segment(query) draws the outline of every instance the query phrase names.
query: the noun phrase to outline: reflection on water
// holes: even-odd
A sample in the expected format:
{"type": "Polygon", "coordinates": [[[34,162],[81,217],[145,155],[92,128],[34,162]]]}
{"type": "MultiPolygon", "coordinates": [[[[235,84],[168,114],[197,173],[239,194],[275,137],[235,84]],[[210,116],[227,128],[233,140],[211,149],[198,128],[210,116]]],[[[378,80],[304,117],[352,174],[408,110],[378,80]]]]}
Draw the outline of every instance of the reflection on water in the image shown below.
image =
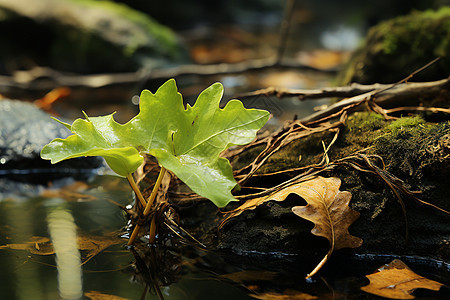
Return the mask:
{"type": "MultiPolygon", "coordinates": [[[[11,194],[0,202],[0,299],[33,299],[122,299],[141,299],[142,295],[147,295],[145,299],[159,299],[154,291],[148,295],[149,282],[138,272],[135,257],[125,246],[126,240],[120,238],[119,231],[127,222],[118,204],[123,205],[131,203],[132,199],[126,180],[113,176],[96,176],[86,184],[78,183],[70,183],[65,187],[43,191],[39,189],[36,195],[25,198],[18,189],[18,199],[11,194]]],[[[160,288],[165,299],[237,299],[252,299],[246,292],[229,283],[220,281],[197,269],[187,260],[175,252],[172,260],[159,257],[160,268],[168,270],[163,276],[169,276],[177,268],[175,282],[170,278],[160,281],[171,285],[160,288]]]]}
{"type": "Polygon", "coordinates": [[[47,218],[49,231],[53,245],[54,250],[56,255],[55,259],[58,273],[58,288],[60,297],[64,299],[77,299],[81,298],[83,294],[82,287],[82,275],[80,254],[78,248],[76,226],[73,217],[69,211],[64,208],[64,202],[57,201],[61,203],[55,207],[51,207],[47,218]]]}

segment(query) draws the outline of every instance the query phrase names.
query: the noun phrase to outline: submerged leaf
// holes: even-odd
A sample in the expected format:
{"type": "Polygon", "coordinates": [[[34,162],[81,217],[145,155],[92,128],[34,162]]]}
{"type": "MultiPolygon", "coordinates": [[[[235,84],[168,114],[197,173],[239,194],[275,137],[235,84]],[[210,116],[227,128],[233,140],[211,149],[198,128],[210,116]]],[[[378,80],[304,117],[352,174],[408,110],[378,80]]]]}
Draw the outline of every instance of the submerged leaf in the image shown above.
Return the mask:
{"type": "Polygon", "coordinates": [[[370,281],[369,285],[360,288],[361,290],[382,297],[394,299],[412,299],[416,298],[411,294],[415,289],[422,288],[437,291],[444,285],[441,283],[428,279],[417,274],[407,267],[408,266],[400,260],[396,259],[392,261],[392,262],[381,267],[374,273],[366,276],[370,281]]]}
{"type": "Polygon", "coordinates": [[[88,120],[78,119],[71,125],[71,131],[75,134],[65,139],[55,139],[41,151],[41,156],[45,159],[50,159],[55,163],[65,159],[82,156],[103,156],[108,164],[117,174],[124,176],[135,171],[143,161],[141,151],[156,157],[161,165],[174,173],[196,193],[213,201],[217,206],[222,207],[234,200],[231,191],[236,185],[229,160],[219,157],[221,152],[233,145],[242,145],[251,142],[260,128],[267,122],[269,115],[267,111],[252,109],[245,109],[239,100],[230,100],[223,109],[218,108],[223,92],[223,86],[219,83],[215,83],[200,94],[194,106],[187,105],[185,110],[181,94],[179,94],[174,80],[169,80],[154,94],[147,90],[143,91],[140,98],[140,113],[123,126],[115,121],[112,114],[102,117],[89,117],[88,120]]]}
{"type": "MultiPolygon", "coordinates": [[[[112,232],[101,236],[79,235],[77,239],[79,251],[85,251],[84,254],[83,264],[84,264],[105,249],[113,245],[124,243],[124,240],[118,236],[118,232],[112,232]]],[[[32,254],[39,255],[51,255],[55,253],[51,239],[47,237],[32,236],[28,242],[13,244],[8,244],[0,246],[0,249],[21,250],[27,251],[32,254]]]]}

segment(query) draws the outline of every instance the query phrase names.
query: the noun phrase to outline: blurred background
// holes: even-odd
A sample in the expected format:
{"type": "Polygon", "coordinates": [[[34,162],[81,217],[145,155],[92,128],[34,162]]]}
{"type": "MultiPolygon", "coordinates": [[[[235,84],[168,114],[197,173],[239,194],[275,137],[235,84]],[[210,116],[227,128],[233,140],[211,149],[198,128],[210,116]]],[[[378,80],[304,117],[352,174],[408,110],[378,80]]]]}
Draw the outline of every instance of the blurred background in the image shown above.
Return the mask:
{"type": "MultiPolygon", "coordinates": [[[[0,270],[0,299],[80,299],[84,296],[91,299],[138,299],[148,291],[132,267],[134,259],[129,250],[122,247],[125,239],[119,239],[117,233],[127,222],[118,204],[127,205],[133,201],[126,182],[119,178],[89,169],[105,165],[97,159],[68,162],[57,171],[39,156],[40,149],[53,138],[68,135],[64,127],[50,120],[50,114],[71,123],[75,118],[83,117],[81,109],[91,116],[105,115],[117,110],[116,121],[124,123],[138,113],[139,95],[144,88],[154,91],[168,79],[174,77],[186,102],[193,103],[199,93],[214,82],[221,81],[225,88],[224,103],[239,94],[269,87],[314,89],[341,84],[338,75],[364,40],[371,27],[391,18],[429,9],[437,10],[450,5],[450,0],[383,0],[371,1],[343,0],[217,0],[166,0],[162,1],[140,0],[107,1],[93,0],[0,0],[0,270]],[[56,259],[49,240],[71,246],[78,256],[68,266],[78,266],[83,262],[81,269],[69,267],[68,282],[57,281],[64,274],[62,259],[56,259]],[[75,238],[86,246],[79,252],[76,248],[75,238]],[[58,231],[63,225],[68,231],[58,231]]],[[[162,289],[168,299],[249,299],[247,292],[218,280],[211,280],[211,272],[197,273],[176,269],[176,283],[162,289]]],[[[330,99],[312,100],[301,102],[295,98],[255,97],[243,99],[245,107],[256,107],[270,110],[274,117],[270,122],[275,127],[285,120],[308,115],[317,107],[329,103],[330,99]]],[[[387,82],[401,79],[436,56],[431,52],[422,60],[403,60],[409,68],[393,67],[397,72],[386,72],[364,83],[387,82]]],[[[428,31],[434,33],[450,28],[440,25],[428,31]]],[[[442,59],[441,66],[448,77],[448,64],[442,59]]],[[[401,57],[411,51],[407,41],[401,57]]],[[[304,281],[301,274],[291,280],[296,283],[304,281]]],[[[388,65],[402,59],[387,58],[388,65]]],[[[438,51],[446,53],[449,42],[438,51]]],[[[188,267],[190,262],[185,261],[178,266],[188,267]]],[[[322,289],[329,294],[329,287],[322,284],[322,289]]],[[[226,267],[229,272],[237,270],[226,267]]]]}
{"type": "Polygon", "coordinates": [[[420,10],[437,9],[450,3],[445,0],[385,0],[364,2],[348,0],[337,1],[327,0],[297,0],[293,1],[265,0],[238,1],[234,0],[211,1],[195,0],[189,2],[178,0],[154,1],[140,0],[106,1],[84,0],[0,0],[0,93],[5,97],[35,100],[57,87],[66,86],[66,100],[54,104],[55,110],[71,118],[79,116],[80,108],[95,116],[118,109],[117,119],[127,121],[135,110],[130,106],[132,113],[125,113],[127,106],[138,102],[136,97],[144,87],[153,90],[170,77],[175,77],[185,97],[195,95],[215,81],[221,81],[225,86],[226,96],[231,97],[240,92],[272,86],[296,88],[316,88],[333,84],[336,73],[348,59],[349,55],[361,43],[369,28],[383,20],[420,10]],[[220,63],[232,64],[243,63],[237,72],[221,72],[220,63]],[[253,68],[252,60],[261,60],[258,65],[270,65],[276,60],[281,68],[253,68]],[[207,70],[196,65],[216,65],[207,70]],[[126,106],[120,109],[115,105],[126,106]]]}

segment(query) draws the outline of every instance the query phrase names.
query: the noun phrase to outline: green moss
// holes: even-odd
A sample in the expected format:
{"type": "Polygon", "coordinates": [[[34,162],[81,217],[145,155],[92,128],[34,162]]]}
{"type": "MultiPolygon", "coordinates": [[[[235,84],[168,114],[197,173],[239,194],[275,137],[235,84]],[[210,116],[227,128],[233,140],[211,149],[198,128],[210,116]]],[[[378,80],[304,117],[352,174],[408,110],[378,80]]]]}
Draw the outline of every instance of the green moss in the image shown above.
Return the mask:
{"type": "MultiPolygon", "coordinates": [[[[92,8],[99,8],[135,23],[146,30],[155,40],[154,46],[169,55],[174,56],[176,55],[179,45],[176,36],[172,30],[160,24],[149,16],[139,11],[133,9],[124,4],[114,2],[107,0],[68,0],[81,5],[92,8]]],[[[134,54],[137,49],[142,45],[142,41],[137,36],[124,48],[124,54],[130,56],[134,54]]]]}
{"type": "Polygon", "coordinates": [[[413,116],[415,117],[403,117],[391,122],[387,127],[393,132],[398,132],[398,131],[409,127],[413,127],[421,125],[425,123],[425,122],[422,117],[418,116],[413,116]]]}
{"type": "Polygon", "coordinates": [[[415,12],[409,15],[400,17],[383,22],[370,29],[363,45],[353,54],[344,70],[339,75],[338,83],[347,84],[351,82],[357,82],[369,84],[377,82],[384,83],[390,83],[398,81],[437,57],[441,57],[440,61],[414,77],[415,80],[423,81],[443,79],[448,75],[448,65],[450,65],[450,22],[450,7],[444,7],[437,11],[415,12]]]}

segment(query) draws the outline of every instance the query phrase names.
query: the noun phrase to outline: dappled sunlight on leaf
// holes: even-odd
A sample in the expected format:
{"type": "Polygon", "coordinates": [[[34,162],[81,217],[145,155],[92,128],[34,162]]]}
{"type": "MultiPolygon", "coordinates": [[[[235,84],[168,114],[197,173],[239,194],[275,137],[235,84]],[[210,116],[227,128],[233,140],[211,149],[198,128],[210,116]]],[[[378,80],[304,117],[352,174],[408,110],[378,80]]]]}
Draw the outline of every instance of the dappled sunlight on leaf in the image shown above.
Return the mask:
{"type": "Polygon", "coordinates": [[[360,288],[365,292],[377,295],[382,297],[394,299],[412,299],[416,298],[412,294],[416,289],[421,288],[437,291],[444,285],[440,283],[423,277],[415,273],[404,263],[400,260],[396,259],[392,261],[392,262],[381,267],[374,273],[366,276],[370,280],[370,284],[360,288]]]}

